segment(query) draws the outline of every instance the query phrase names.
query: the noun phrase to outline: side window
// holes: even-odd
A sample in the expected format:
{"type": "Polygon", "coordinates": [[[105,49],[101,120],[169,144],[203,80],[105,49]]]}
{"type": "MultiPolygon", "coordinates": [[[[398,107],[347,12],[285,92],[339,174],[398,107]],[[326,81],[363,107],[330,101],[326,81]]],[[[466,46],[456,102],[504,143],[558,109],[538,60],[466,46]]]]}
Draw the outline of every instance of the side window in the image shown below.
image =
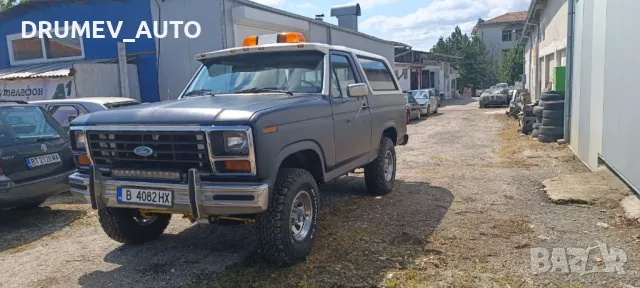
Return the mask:
{"type": "Polygon", "coordinates": [[[363,68],[366,76],[373,91],[383,91],[398,90],[392,74],[389,69],[385,63],[379,60],[361,57],[358,57],[358,60],[363,68]]]}
{"type": "Polygon", "coordinates": [[[347,57],[342,55],[331,55],[331,97],[336,98],[347,97],[347,87],[348,85],[356,83],[355,76],[349,61],[347,57]]]}
{"type": "Polygon", "coordinates": [[[49,106],[49,112],[58,123],[65,129],[69,127],[69,122],[74,118],[82,114],[78,109],[73,106],[49,106]]]}

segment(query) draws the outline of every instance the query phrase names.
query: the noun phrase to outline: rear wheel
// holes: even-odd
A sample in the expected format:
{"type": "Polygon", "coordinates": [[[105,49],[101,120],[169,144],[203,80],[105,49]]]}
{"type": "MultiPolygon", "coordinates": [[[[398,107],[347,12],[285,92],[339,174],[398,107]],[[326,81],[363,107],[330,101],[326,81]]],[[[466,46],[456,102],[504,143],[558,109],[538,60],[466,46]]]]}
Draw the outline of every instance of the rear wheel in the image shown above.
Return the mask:
{"type": "Polygon", "coordinates": [[[258,216],[256,224],[256,230],[259,240],[259,251],[267,259],[278,265],[288,265],[293,264],[303,259],[310,253],[317,226],[317,217],[319,205],[319,198],[317,185],[315,180],[309,172],[303,169],[291,168],[284,168],[279,171],[274,188],[272,192],[267,211],[258,216]]]}
{"type": "Polygon", "coordinates": [[[391,193],[394,186],[396,170],[396,155],[393,143],[390,138],[383,136],[379,148],[378,154],[375,160],[365,166],[364,170],[366,187],[367,187],[369,193],[375,195],[385,195],[391,193]]]}
{"type": "Polygon", "coordinates": [[[161,236],[168,225],[172,215],[170,214],[162,214],[142,215],[139,209],[117,208],[108,207],[98,211],[99,221],[105,233],[112,239],[119,242],[127,244],[142,244],[156,239],[161,236]]]}

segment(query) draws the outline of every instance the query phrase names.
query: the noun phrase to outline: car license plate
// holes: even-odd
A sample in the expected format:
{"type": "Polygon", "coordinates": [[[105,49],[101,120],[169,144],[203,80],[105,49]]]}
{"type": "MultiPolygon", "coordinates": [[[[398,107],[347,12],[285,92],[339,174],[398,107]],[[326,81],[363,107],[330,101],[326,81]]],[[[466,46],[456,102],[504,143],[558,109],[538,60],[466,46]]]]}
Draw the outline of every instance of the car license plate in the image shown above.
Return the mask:
{"type": "Polygon", "coordinates": [[[118,203],[127,203],[147,205],[154,206],[173,207],[173,191],[163,190],[147,189],[137,188],[121,187],[117,187],[117,199],[118,203]]]}
{"type": "Polygon", "coordinates": [[[27,158],[26,159],[27,164],[29,168],[33,168],[49,164],[56,163],[60,163],[61,161],[60,157],[58,153],[52,153],[54,154],[50,154],[33,157],[27,158]]]}

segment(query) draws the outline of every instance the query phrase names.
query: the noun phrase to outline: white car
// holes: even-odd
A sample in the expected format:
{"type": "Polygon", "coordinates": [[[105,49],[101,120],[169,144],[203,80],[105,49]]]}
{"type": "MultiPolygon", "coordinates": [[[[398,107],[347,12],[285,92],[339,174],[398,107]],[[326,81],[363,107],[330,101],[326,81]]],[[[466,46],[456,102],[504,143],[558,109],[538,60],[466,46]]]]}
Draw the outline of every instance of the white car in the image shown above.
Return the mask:
{"type": "Polygon", "coordinates": [[[420,116],[426,117],[432,113],[438,113],[438,98],[435,92],[435,89],[431,88],[429,89],[424,89],[412,90],[408,91],[415,99],[420,105],[420,116]]]}

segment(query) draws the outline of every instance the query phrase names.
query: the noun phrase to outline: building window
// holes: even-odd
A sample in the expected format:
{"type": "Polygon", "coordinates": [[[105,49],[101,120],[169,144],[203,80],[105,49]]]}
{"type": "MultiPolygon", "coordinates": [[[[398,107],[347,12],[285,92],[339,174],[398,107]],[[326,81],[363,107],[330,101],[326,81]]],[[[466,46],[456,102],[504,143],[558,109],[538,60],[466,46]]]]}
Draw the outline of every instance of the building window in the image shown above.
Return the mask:
{"type": "MultiPolygon", "coordinates": [[[[66,37],[58,37],[55,33],[51,32],[51,38],[44,34],[44,38],[22,38],[22,34],[17,34],[7,35],[7,42],[9,50],[9,57],[11,65],[16,65],[58,61],[65,60],[80,59],[84,58],[84,52],[82,38],[71,38],[71,34],[69,30],[66,37]]],[[[64,35],[64,31],[59,31],[58,35],[64,35]]]]}
{"type": "Polygon", "coordinates": [[[515,34],[516,40],[518,40],[522,38],[522,30],[516,30],[515,34]]]}
{"type": "Polygon", "coordinates": [[[504,42],[508,42],[512,41],[512,31],[510,30],[503,30],[502,33],[502,41],[504,42]]]}

